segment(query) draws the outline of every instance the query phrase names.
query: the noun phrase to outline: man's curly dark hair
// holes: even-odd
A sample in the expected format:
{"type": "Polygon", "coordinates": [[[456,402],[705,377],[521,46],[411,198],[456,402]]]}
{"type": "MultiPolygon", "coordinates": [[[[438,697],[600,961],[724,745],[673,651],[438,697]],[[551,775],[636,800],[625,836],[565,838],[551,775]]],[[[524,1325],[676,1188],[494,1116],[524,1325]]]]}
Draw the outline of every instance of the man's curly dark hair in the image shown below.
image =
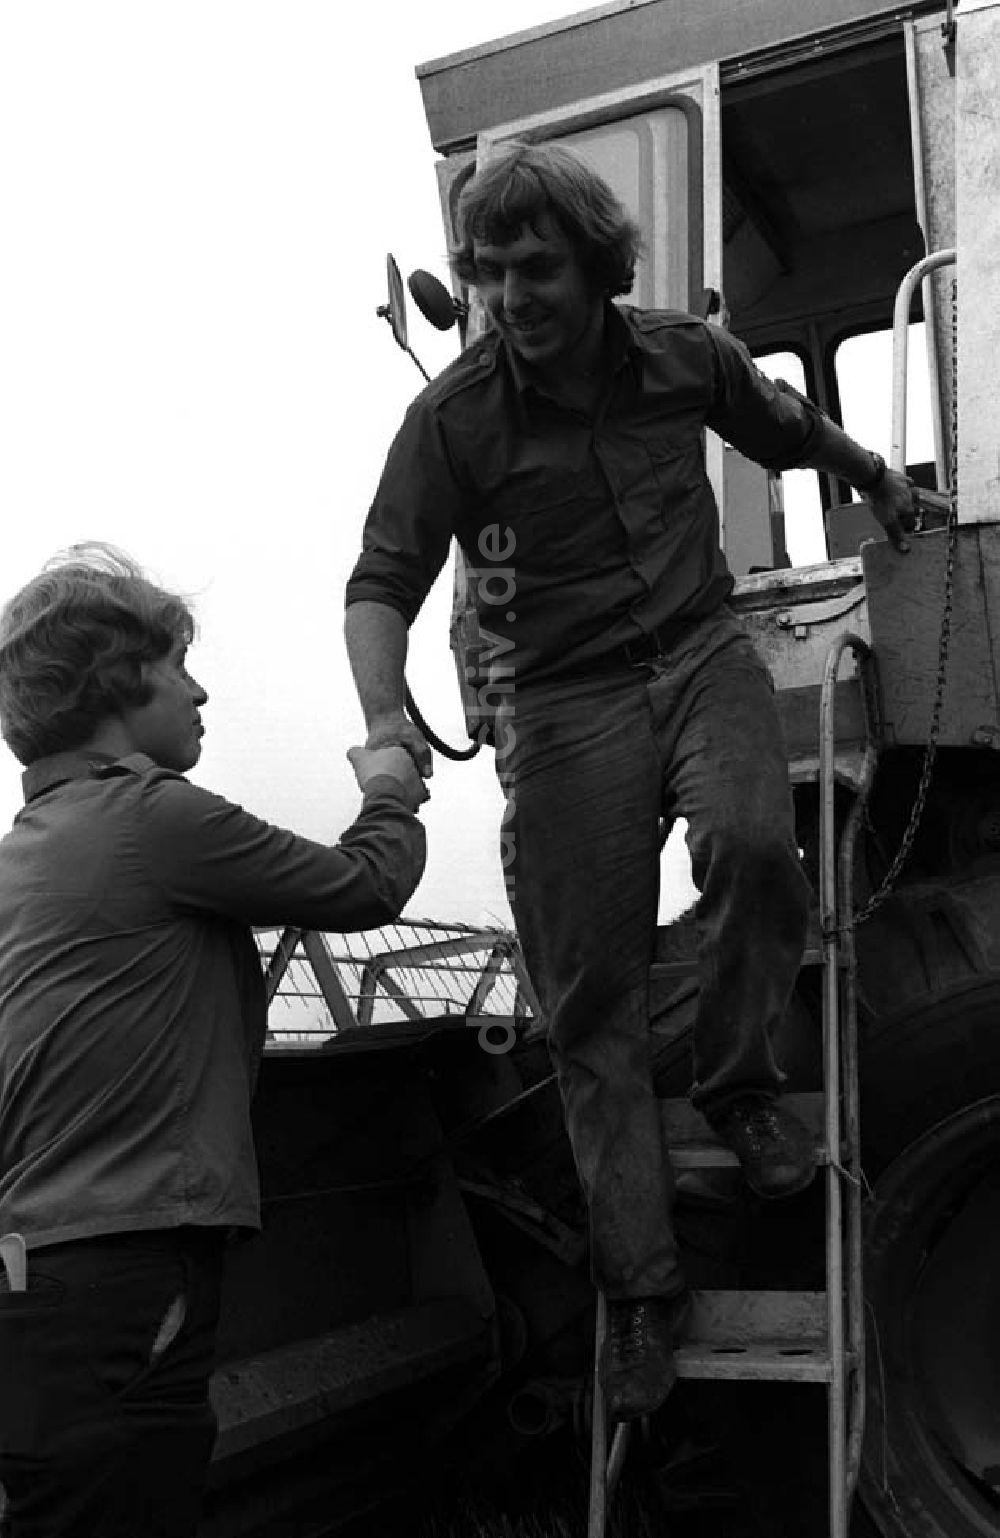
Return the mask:
{"type": "Polygon", "coordinates": [[[537,230],[537,222],[546,213],[556,221],[570,241],[596,292],[611,297],[627,293],[633,285],[636,262],[642,250],[641,232],[608,184],[573,152],[559,144],[510,141],[478,170],[460,192],[456,214],[457,240],[450,257],[453,270],[464,283],[476,282],[475,243],[508,244],[525,225],[537,230]]]}

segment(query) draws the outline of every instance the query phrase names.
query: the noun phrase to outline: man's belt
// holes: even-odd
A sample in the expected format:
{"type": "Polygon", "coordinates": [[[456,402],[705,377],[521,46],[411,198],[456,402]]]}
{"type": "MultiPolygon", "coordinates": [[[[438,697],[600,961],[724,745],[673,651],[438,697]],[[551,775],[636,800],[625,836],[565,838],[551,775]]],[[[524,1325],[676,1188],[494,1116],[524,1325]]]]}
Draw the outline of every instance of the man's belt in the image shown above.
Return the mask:
{"type": "Polygon", "coordinates": [[[630,666],[636,666],[660,656],[691,630],[697,620],[677,618],[666,622],[637,638],[624,643],[609,655],[609,661],[613,659],[630,666]]]}
{"type": "Polygon", "coordinates": [[[556,687],[565,681],[624,671],[652,661],[667,651],[702,621],[703,615],[671,620],[627,642],[622,643],[595,657],[570,657],[563,665],[549,669],[540,678],[532,674],[518,682],[520,686],[535,688],[556,687]]]}

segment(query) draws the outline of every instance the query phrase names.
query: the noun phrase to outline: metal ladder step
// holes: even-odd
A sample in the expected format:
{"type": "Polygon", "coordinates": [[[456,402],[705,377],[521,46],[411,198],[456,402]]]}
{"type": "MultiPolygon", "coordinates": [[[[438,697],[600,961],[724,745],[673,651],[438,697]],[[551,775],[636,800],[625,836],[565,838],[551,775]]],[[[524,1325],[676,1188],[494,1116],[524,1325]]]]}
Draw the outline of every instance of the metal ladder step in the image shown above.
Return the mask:
{"type": "MultiPolygon", "coordinates": [[[[680,959],[652,963],[649,972],[651,985],[678,983],[698,978],[700,964],[693,953],[680,959]]],[[[810,911],[804,951],[801,966],[814,966],[822,963],[824,953],[821,920],[818,906],[814,905],[810,911]]]]}
{"type": "MultiPolygon", "coordinates": [[[[863,785],[865,778],[865,758],[863,749],[838,749],[834,762],[834,779],[856,792],[863,785]]],[[[815,783],[819,777],[819,759],[813,756],[803,756],[789,760],[789,781],[792,786],[815,783]]]]}
{"type": "MultiPolygon", "coordinates": [[[[819,782],[822,747],[822,731],[820,719],[821,684],[817,683],[798,687],[783,687],[776,698],[787,750],[790,782],[794,785],[819,782]]],[[[836,780],[856,791],[864,784],[866,772],[865,759],[868,737],[863,685],[858,675],[839,679],[834,688],[836,707],[836,735],[833,741],[833,773],[836,780]]],[[[863,583],[856,591],[859,598],[863,598],[863,583]]]]}
{"type": "Polygon", "coordinates": [[[695,1291],[690,1327],[676,1353],[678,1376],[685,1379],[738,1381],[829,1382],[832,1377],[825,1292],[751,1291],[695,1291]]]}
{"type": "Polygon", "coordinates": [[[805,946],[801,963],[801,967],[822,965],[824,958],[824,947],[821,914],[817,905],[810,908],[805,946]]]}
{"type": "MultiPolygon", "coordinates": [[[[833,1377],[825,1291],[693,1291],[690,1325],[674,1355],[679,1379],[831,1384],[833,1377]]],[[[630,1439],[631,1424],[617,1424],[608,1446],[604,1399],[595,1362],[594,1419],[592,1429],[591,1474],[588,1534],[604,1536],[607,1504],[620,1478],[630,1439]]],[[[601,1347],[607,1327],[607,1303],[599,1294],[595,1346],[601,1347]]]]}
{"type": "MultiPolygon", "coordinates": [[[[672,1166],[676,1172],[701,1169],[733,1168],[738,1166],[737,1156],[721,1142],[700,1113],[685,1098],[668,1098],[660,1100],[661,1122],[672,1166]]],[[[783,1096],[781,1103],[796,1114],[813,1134],[817,1164],[827,1163],[824,1130],[824,1097],[821,1091],[783,1096]]]]}

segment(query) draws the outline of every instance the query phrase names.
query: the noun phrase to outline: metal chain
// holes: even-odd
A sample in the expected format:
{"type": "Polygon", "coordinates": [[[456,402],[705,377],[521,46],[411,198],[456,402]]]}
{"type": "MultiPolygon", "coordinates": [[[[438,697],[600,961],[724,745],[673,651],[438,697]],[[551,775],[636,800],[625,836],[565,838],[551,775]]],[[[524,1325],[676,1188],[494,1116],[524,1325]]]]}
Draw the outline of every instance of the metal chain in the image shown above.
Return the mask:
{"type": "Polygon", "coordinates": [[[913,808],[898,850],[880,886],[860,910],[854,913],[848,927],[855,927],[867,921],[889,897],[911,852],[923,814],[931,783],[939,740],[950,645],[958,530],[958,357],[957,280],[952,279],[952,378],[949,509],[947,523],[947,544],[944,604],[939,642],[936,690],[928,739],[913,808]]]}

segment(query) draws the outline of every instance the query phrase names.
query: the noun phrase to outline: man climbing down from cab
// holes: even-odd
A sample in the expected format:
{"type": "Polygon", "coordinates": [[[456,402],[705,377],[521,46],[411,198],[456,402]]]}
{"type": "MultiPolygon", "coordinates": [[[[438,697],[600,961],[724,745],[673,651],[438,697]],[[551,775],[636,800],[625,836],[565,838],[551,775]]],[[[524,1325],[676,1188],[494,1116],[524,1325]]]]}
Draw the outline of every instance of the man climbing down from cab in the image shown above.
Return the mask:
{"type": "Polygon", "coordinates": [[[808,404],[764,378],[738,340],[692,315],[613,306],[631,288],[641,236],[608,186],[564,147],[512,143],[480,169],[461,193],[454,270],[477,290],[492,327],[416,398],[395,438],[365,527],[363,551],[347,587],[346,639],[372,748],[401,743],[428,774],[429,746],[403,711],[407,632],[456,537],[467,557],[480,618],[507,679],[495,724],[498,774],[508,800],[504,823],[508,893],[528,968],[545,1013],[572,1148],[590,1213],[593,1279],[609,1298],[609,1348],[603,1369],[610,1413],[621,1420],[654,1411],[677,1376],[672,1354],[690,1308],[671,1220],[674,1190],[651,1073],[648,1007],[659,893],[659,819],[684,818],[696,887],[701,991],[694,1037],[693,1103],[737,1154],[750,1187],[764,1198],[799,1192],[813,1177],[811,1138],[778,1097],[782,1082],[769,1034],[786,1009],[802,957],[810,892],[798,856],[786,760],[769,674],[726,602],[734,584],[720,547],[718,511],[704,465],[703,430],[708,426],[749,457],[774,470],[806,465],[832,472],[863,490],[897,548],[911,510],[909,483],[808,404]]]}

